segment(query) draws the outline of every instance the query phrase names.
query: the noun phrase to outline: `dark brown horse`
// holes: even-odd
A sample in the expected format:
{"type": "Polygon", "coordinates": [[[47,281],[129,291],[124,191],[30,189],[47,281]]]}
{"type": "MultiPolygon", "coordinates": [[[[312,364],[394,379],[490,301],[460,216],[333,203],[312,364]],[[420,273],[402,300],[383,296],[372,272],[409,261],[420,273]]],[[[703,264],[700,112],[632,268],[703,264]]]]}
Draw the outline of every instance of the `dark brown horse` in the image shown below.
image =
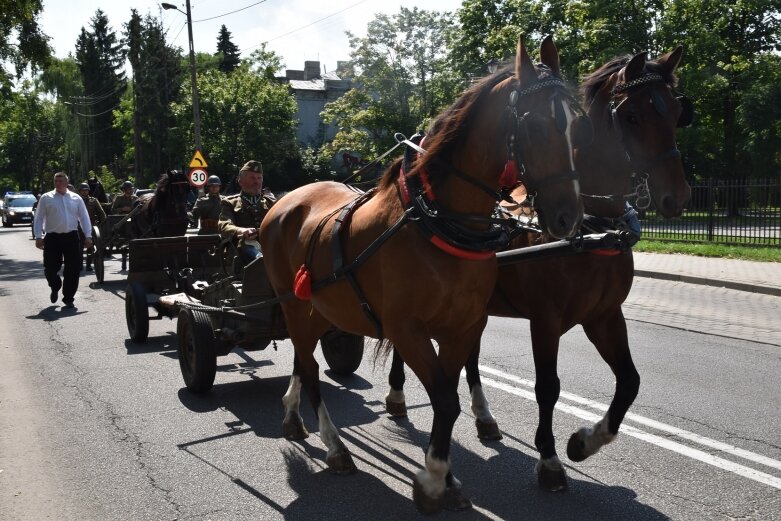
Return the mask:
{"type": "Polygon", "coordinates": [[[142,195],[137,203],[143,207],[132,219],[134,233],[135,237],[166,237],[181,236],[185,234],[188,226],[187,211],[187,197],[190,190],[190,186],[187,176],[178,170],[169,170],[158,179],[154,193],[142,195]]]}
{"type": "MultiPolygon", "coordinates": [[[[539,423],[534,442],[542,457],[537,467],[539,486],[552,491],[567,488],[565,471],[557,455],[552,427],[553,410],[561,391],[556,367],[560,336],[579,323],[616,376],[616,391],[607,413],[595,426],[582,428],[571,437],[566,451],[572,461],[582,461],[614,439],[625,415],[637,395],[640,380],[630,354],[625,320],[621,308],[633,282],[633,262],[631,250],[620,252],[616,250],[531,261],[501,266],[488,310],[491,316],[529,318],[536,375],[535,391],[539,409],[539,423]]],[[[662,216],[671,217],[680,215],[690,195],[675,142],[675,128],[688,125],[692,118],[691,105],[686,99],[674,97],[672,88],[677,84],[674,72],[682,56],[682,47],[678,48],[654,61],[647,61],[644,53],[611,61],[585,79],[583,87],[588,113],[594,124],[594,139],[590,146],[576,148],[575,156],[587,222],[594,222],[603,229],[629,229],[632,225],[624,200],[630,198],[647,207],[651,197],[662,216]]],[[[465,367],[480,438],[497,439],[501,435],[483,394],[478,371],[479,345],[465,367]]],[[[390,414],[404,414],[403,361],[395,353],[390,378],[391,390],[386,400],[390,414]]],[[[509,247],[516,248],[546,241],[544,237],[531,234],[518,239],[509,247]]]]}
{"type": "Polygon", "coordinates": [[[547,67],[545,76],[537,71],[519,40],[514,70],[496,74],[471,87],[435,121],[423,147],[428,151],[404,167],[398,160],[385,172],[376,189],[358,197],[355,190],[334,182],[316,182],[288,193],[273,206],[260,227],[260,241],[270,282],[279,296],[294,292],[300,298],[283,300],[282,306],[295,352],[294,373],[283,401],[286,411],[283,429],[289,440],[308,436],[299,412],[300,390],[304,387],[318,416],[320,437],[328,448],[326,463],[337,473],[350,473],[356,468],[323,403],[319,386],[319,368],[313,354],[319,338],[333,326],[356,334],[384,339],[395,345],[425,387],[433,405],[434,420],[424,468],[414,479],[413,494],[417,507],[426,512],[470,506],[450,470],[449,455],[452,428],[460,412],[457,388],[460,372],[479,339],[487,319],[486,306],[496,279],[495,250],[504,243],[493,216],[501,177],[507,181],[514,161],[537,194],[536,201],[549,234],[559,237],[571,235],[580,223],[581,205],[570,157],[569,125],[574,116],[558,73],[558,53],[550,37],[541,46],[541,60],[547,67]],[[438,342],[438,354],[431,339],[438,342]]]}

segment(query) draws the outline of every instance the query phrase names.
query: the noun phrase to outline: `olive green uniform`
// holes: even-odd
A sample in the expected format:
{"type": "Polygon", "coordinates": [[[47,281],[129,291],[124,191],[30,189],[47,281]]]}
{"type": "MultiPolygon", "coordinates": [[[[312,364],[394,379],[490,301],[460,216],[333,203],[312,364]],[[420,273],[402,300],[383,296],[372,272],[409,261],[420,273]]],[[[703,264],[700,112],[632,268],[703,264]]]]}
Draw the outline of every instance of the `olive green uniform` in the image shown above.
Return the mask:
{"type": "Polygon", "coordinates": [[[275,197],[269,192],[265,191],[257,197],[257,201],[253,203],[250,197],[245,194],[239,194],[223,198],[221,205],[221,212],[219,220],[219,230],[222,236],[227,239],[234,237],[238,228],[259,228],[261,221],[275,202],[275,197]]]}
{"type": "Polygon", "coordinates": [[[126,207],[130,207],[133,208],[134,204],[138,199],[136,195],[126,196],[123,194],[118,194],[114,199],[111,209],[111,214],[123,214],[129,212],[124,212],[119,209],[126,207]]]}
{"type": "Polygon", "coordinates": [[[212,194],[198,198],[192,210],[193,217],[200,219],[200,228],[198,234],[216,234],[220,233],[218,225],[221,213],[221,202],[223,198],[220,194],[210,195],[212,194]]]}
{"type": "Polygon", "coordinates": [[[96,197],[89,197],[84,198],[86,207],[92,224],[94,226],[98,225],[106,219],[106,215],[104,209],[96,197]]]}

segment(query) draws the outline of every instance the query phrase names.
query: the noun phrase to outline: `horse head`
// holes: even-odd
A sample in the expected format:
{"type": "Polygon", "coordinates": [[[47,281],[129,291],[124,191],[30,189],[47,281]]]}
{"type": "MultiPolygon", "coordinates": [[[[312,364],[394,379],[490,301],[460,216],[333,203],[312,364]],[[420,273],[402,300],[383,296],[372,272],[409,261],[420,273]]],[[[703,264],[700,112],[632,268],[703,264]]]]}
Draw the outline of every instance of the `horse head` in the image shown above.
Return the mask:
{"type": "MultiPolygon", "coordinates": [[[[579,199],[579,187],[572,157],[575,136],[573,121],[584,123],[573,108],[573,99],[560,76],[558,53],[550,35],[541,44],[540,53],[543,65],[536,68],[526,49],[523,38],[519,38],[514,64],[478,82],[465,92],[457,102],[435,120],[426,139],[429,152],[415,168],[436,169],[438,163],[452,164],[451,172],[461,172],[459,182],[470,176],[483,185],[510,188],[518,180],[526,186],[545,230],[556,239],[575,234],[582,217],[582,206],[579,199]]],[[[485,197],[464,191],[465,183],[458,182],[442,189],[452,199],[460,199],[458,204],[465,213],[480,213],[496,204],[485,197]]]]}
{"type": "Polygon", "coordinates": [[[588,112],[595,124],[599,142],[612,157],[627,157],[626,170],[637,175],[636,184],[637,206],[643,209],[648,207],[652,198],[661,214],[666,217],[680,216],[690,196],[690,187],[686,181],[675,137],[676,128],[688,126],[693,118],[692,103],[683,96],[676,97],[673,90],[677,82],[675,74],[684,49],[680,46],[656,60],[649,61],[645,52],[613,60],[585,79],[586,102],[589,106],[588,112]]]}

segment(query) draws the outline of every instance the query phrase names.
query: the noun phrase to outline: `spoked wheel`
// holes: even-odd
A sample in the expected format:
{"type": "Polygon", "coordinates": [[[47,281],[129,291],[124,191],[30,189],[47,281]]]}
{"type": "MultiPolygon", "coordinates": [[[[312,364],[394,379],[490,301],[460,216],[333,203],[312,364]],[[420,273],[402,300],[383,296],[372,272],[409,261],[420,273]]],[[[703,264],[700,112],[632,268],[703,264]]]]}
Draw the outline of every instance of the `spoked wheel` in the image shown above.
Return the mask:
{"type": "Polygon", "coordinates": [[[220,244],[220,253],[221,267],[225,275],[229,276],[234,275],[234,264],[235,260],[238,255],[238,251],[237,247],[232,240],[223,240],[220,244]]]}
{"type": "Polygon", "coordinates": [[[125,305],[126,321],[129,334],[132,341],[137,342],[144,342],[148,339],[149,325],[149,320],[147,300],[147,293],[144,287],[138,282],[131,282],[127,287],[125,305]]]}
{"type": "Polygon", "coordinates": [[[100,232],[98,227],[93,227],[93,246],[94,250],[93,259],[93,266],[97,281],[100,285],[104,282],[105,270],[104,260],[105,252],[103,248],[100,232]]]}
{"type": "Polygon", "coordinates": [[[364,348],[364,337],[351,334],[340,331],[328,331],[320,340],[324,357],[330,369],[338,375],[349,375],[355,372],[359,366],[362,360],[364,348]]]}
{"type": "Polygon", "coordinates": [[[195,310],[182,309],[179,314],[177,326],[178,348],[178,354],[181,371],[186,386],[192,393],[206,393],[212,388],[216,374],[216,362],[217,358],[216,341],[209,316],[201,311],[195,310]]]}

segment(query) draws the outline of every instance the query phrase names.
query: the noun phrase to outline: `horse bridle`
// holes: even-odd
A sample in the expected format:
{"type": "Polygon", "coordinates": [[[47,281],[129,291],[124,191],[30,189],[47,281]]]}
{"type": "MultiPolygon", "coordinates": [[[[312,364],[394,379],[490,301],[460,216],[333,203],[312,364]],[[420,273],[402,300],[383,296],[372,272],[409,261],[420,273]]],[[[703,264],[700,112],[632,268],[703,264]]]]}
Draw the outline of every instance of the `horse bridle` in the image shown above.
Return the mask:
{"type": "MultiPolygon", "coordinates": [[[[621,195],[601,196],[581,195],[594,198],[607,197],[613,199],[627,199],[635,198],[635,206],[639,209],[644,210],[650,207],[652,199],[648,183],[649,173],[660,164],[672,158],[680,157],[680,151],[675,144],[670,148],[649,160],[643,160],[633,157],[626,146],[618,112],[619,108],[631,98],[631,92],[624,99],[616,104],[617,96],[623,93],[657,83],[668,85],[663,76],[657,73],[646,73],[636,78],[627,82],[615,84],[611,92],[611,97],[608,107],[610,114],[609,121],[623,147],[628,161],[634,170],[632,178],[636,179],[635,187],[632,193],[621,195]]],[[[691,124],[693,113],[693,107],[691,102],[684,94],[676,97],[683,108],[676,125],[679,129],[691,124]]],[[[651,89],[651,102],[656,111],[663,116],[667,113],[668,109],[664,101],[656,89],[651,89]]]]}

